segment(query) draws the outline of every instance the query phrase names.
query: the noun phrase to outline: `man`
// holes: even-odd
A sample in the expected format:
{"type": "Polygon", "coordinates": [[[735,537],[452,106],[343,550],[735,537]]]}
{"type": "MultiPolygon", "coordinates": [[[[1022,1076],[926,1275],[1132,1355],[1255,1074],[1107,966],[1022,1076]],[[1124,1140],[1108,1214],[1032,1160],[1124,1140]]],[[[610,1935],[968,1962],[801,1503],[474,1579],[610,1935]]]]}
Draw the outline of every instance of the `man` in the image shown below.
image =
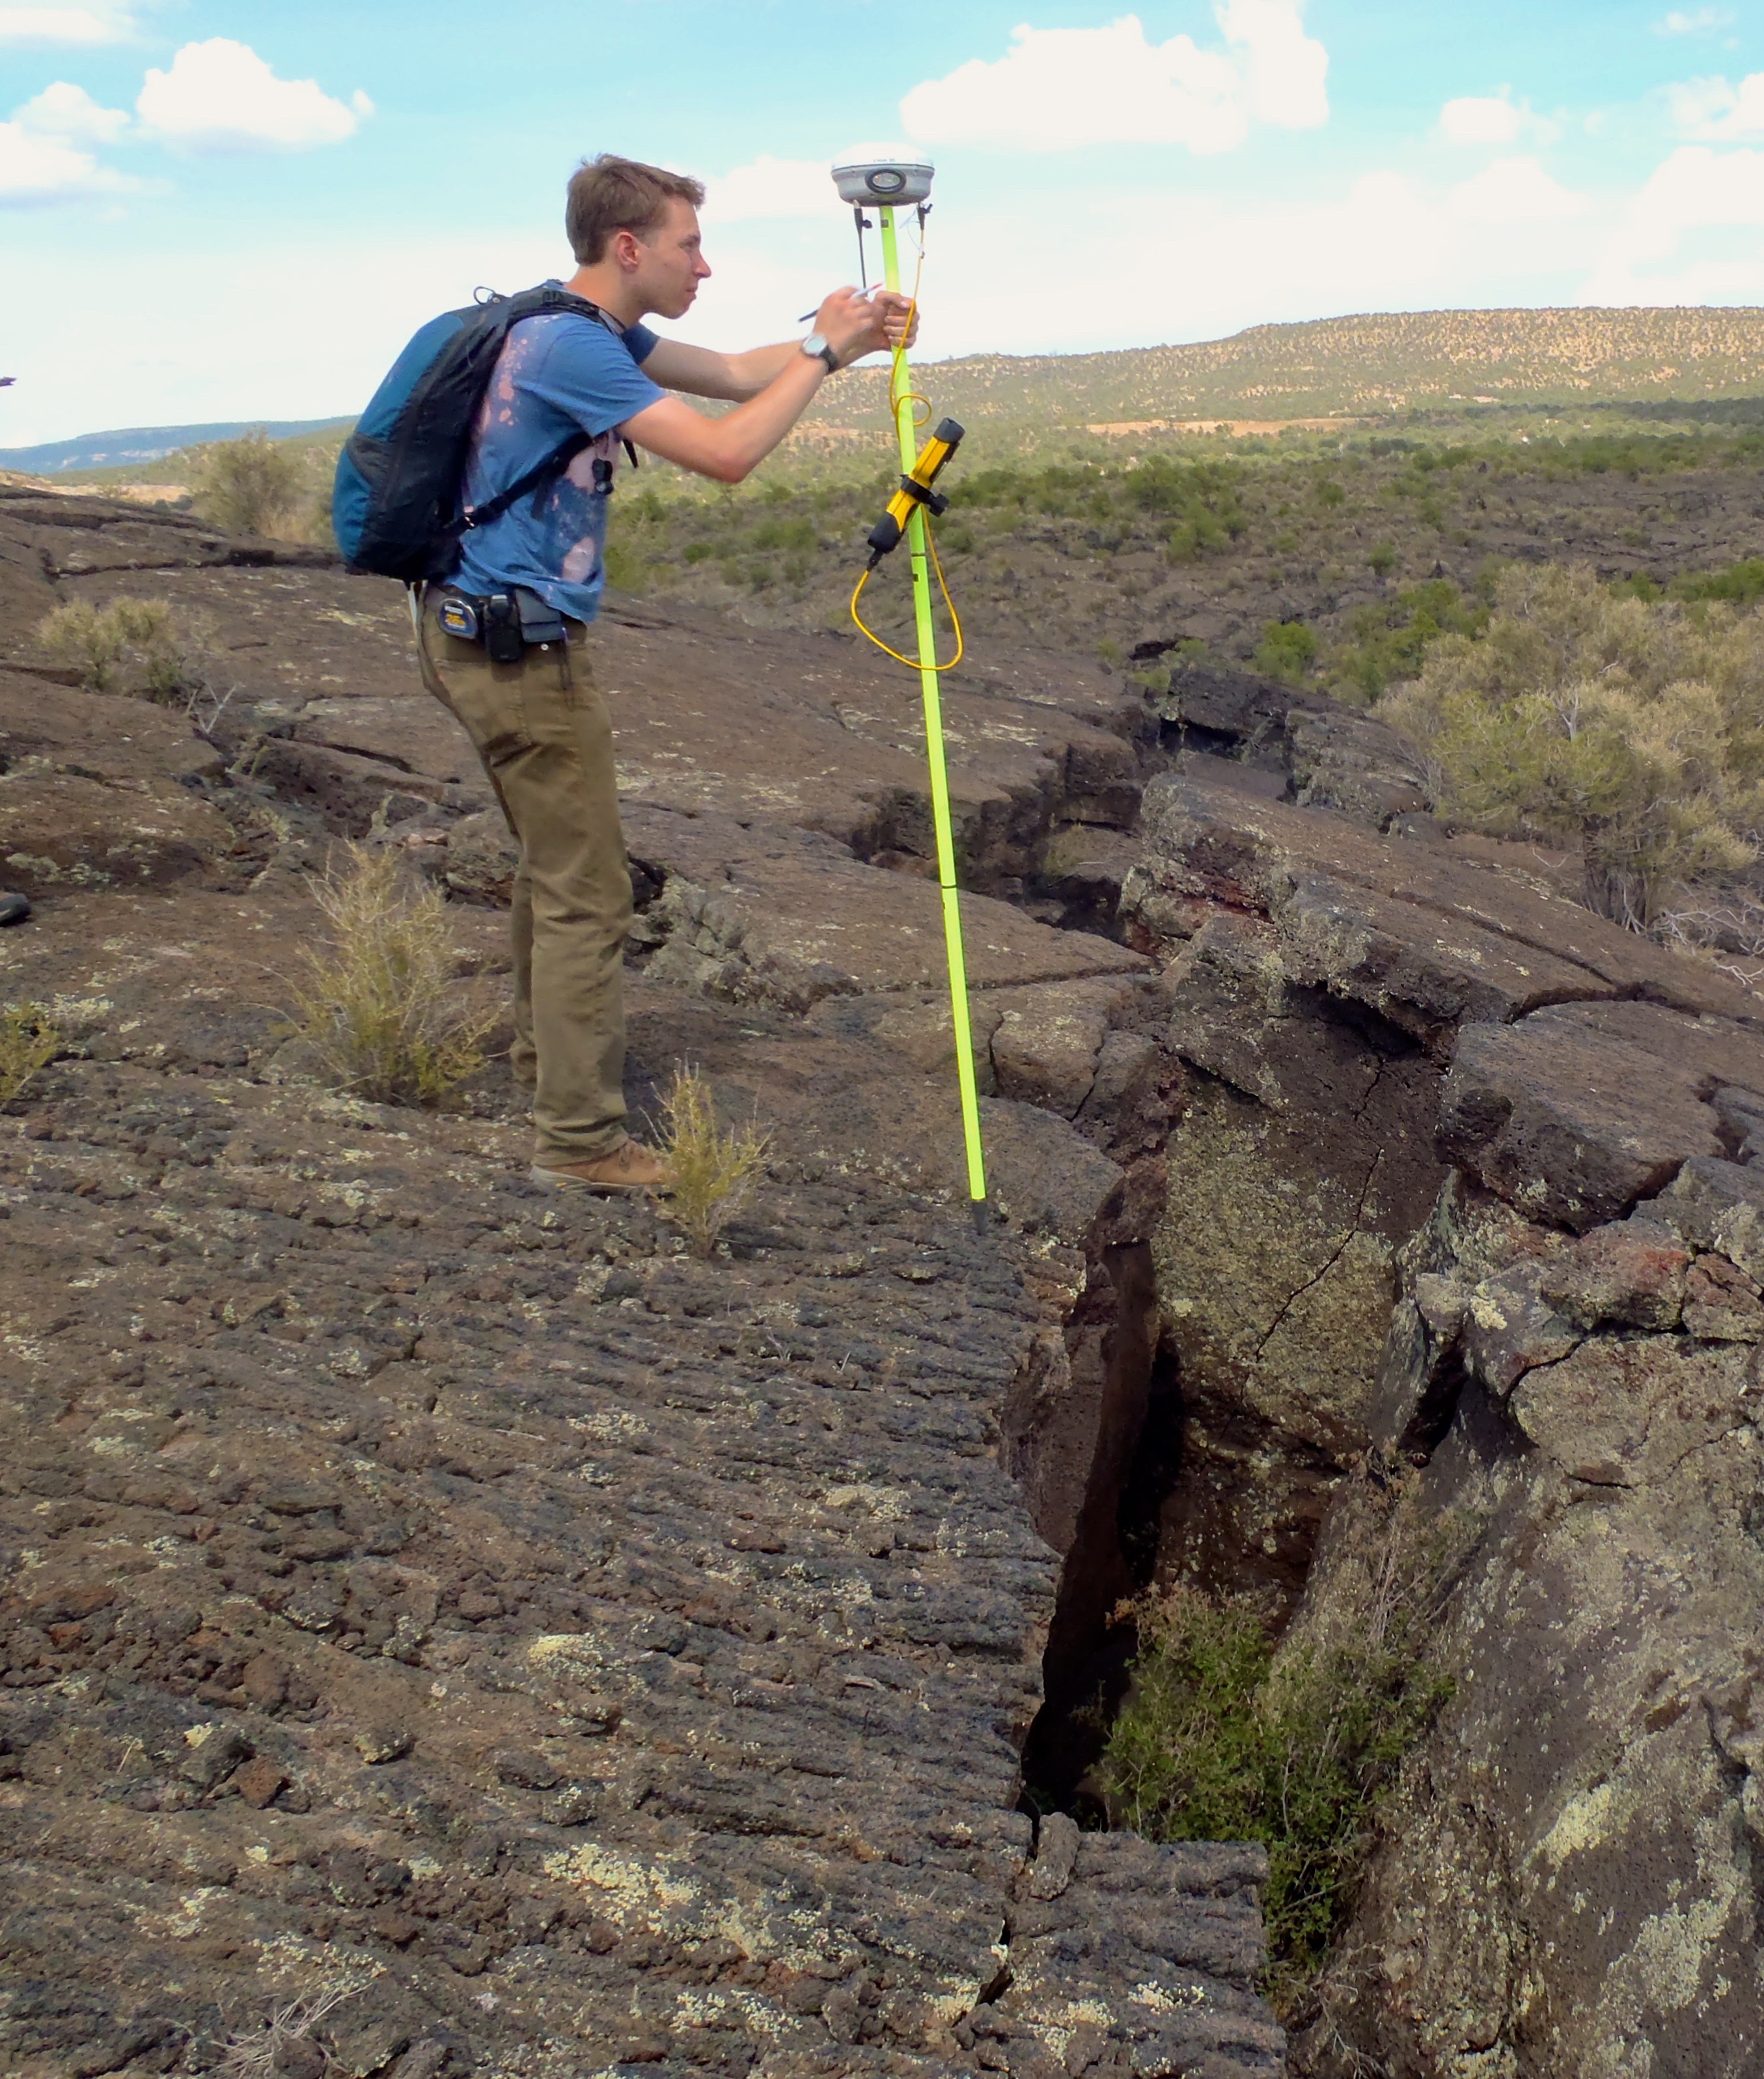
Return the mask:
{"type": "Polygon", "coordinates": [[[784,439],[832,372],[899,339],[910,318],[907,299],[837,290],[821,303],[810,336],[729,356],[656,337],[641,320],[683,316],[711,270],[701,254],[698,182],[608,154],[580,167],[569,184],[566,224],[578,268],[564,287],[597,305],[607,323],[562,312],[525,319],[510,331],[482,407],[463,489],[467,509],[489,501],[579,431],[594,437],[566,470],[464,538],[462,558],[449,581],[425,588],[419,627],[423,680],[471,735],[520,848],[513,900],[516,1040],[510,1055],[516,1079],[533,1089],[534,1179],[556,1187],[616,1192],[667,1191],[673,1181],[663,1158],[625,1132],[621,955],[631,914],[631,889],[619,821],[609,717],[591,681],[581,639],[601,597],[608,491],[623,440],[725,483],[740,482],[784,439]],[[516,662],[492,662],[484,640],[483,602],[525,588],[526,638],[516,662]],[[713,419],[663,391],[730,401],[736,408],[713,419]]]}

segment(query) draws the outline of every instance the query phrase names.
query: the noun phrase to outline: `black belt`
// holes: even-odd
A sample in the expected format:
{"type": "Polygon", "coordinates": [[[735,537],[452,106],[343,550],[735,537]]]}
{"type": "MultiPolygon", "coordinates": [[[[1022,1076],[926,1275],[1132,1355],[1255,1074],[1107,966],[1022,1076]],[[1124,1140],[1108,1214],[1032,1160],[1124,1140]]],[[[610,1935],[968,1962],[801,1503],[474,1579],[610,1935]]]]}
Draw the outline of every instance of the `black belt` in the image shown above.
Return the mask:
{"type": "Polygon", "coordinates": [[[449,586],[439,590],[436,620],[444,632],[458,639],[483,642],[492,663],[519,663],[526,647],[567,642],[566,618],[530,588],[517,587],[484,595],[471,595],[449,586]]]}

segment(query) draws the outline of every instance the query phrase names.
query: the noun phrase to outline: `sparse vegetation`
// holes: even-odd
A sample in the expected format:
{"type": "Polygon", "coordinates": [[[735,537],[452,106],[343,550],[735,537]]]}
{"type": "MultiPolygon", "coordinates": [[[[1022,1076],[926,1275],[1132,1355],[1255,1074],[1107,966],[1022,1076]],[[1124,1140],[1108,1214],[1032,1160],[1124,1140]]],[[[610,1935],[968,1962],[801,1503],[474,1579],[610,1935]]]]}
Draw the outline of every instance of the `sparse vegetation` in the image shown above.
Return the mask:
{"type": "Polygon", "coordinates": [[[1269,1941],[1269,1990],[1285,2005],[1315,1973],[1351,1905],[1369,1843],[1369,1821],[1408,1752],[1451,1692],[1450,1680],[1432,1656],[1453,1525],[1423,1541],[1398,1508],[1365,1556],[1364,1592],[1352,1624],[1323,1638],[1294,1638],[1276,1648],[1253,1612],[1218,1606],[1186,1587],[1149,1600],[1140,1612],[1140,1648],[1130,1696],[1110,1738],[1102,1769],[1113,1818],[1157,1841],[1257,1839],[1268,1847],[1271,1870],[1264,1908],[1269,1941]]]}
{"type": "Polygon", "coordinates": [[[306,2059],[316,2056],[325,2070],[331,2069],[332,2060],[311,2039],[315,2028],[353,1994],[350,1988],[332,1987],[289,2002],[275,2010],[261,2028],[231,2036],[220,2068],[227,2079],[270,2079],[286,2070],[307,2070],[310,2065],[290,2052],[295,2044],[307,2045],[306,2059]]]}
{"type": "Polygon", "coordinates": [[[1440,579],[1402,588],[1390,603],[1356,609],[1348,617],[1345,636],[1336,642],[1325,661],[1325,675],[1331,690],[1343,698],[1375,701],[1395,684],[1414,677],[1420,670],[1428,645],[1443,633],[1477,635],[1486,627],[1490,609],[1487,598],[1466,596],[1452,580],[1440,579]]]}
{"type": "Polygon", "coordinates": [[[233,688],[217,686],[211,667],[215,654],[208,624],[201,615],[179,614],[165,600],[124,596],[100,607],[77,600],[52,611],[35,628],[36,640],[52,656],[75,668],[86,690],[142,698],[165,706],[181,707],[200,731],[211,730],[231,699],[233,688]]]}
{"type": "Polygon", "coordinates": [[[202,450],[193,495],[196,509],[227,533],[250,536],[276,535],[294,519],[305,487],[305,477],[296,458],[260,428],[237,440],[216,443],[202,450]]]}
{"type": "Polygon", "coordinates": [[[718,1121],[713,1092],[702,1075],[688,1065],[678,1069],[663,1102],[664,1127],[662,1145],[675,1174],[675,1190],[665,1209],[681,1226],[695,1255],[710,1257],[727,1222],[747,1199],[766,1162],[771,1137],[752,1125],[726,1127],[718,1121]]]}
{"type": "Polygon", "coordinates": [[[303,949],[292,1021],[324,1073],[339,1086],[372,1102],[433,1106],[483,1065],[483,1041],[495,1019],[493,1010],[461,1006],[454,982],[454,959],[445,901],[437,891],[420,880],[394,851],[350,845],[315,889],[316,901],[330,927],[329,943],[303,949]]]}
{"type": "Polygon", "coordinates": [[[1269,676],[1297,684],[1310,676],[1320,646],[1315,632],[1301,621],[1272,621],[1266,624],[1253,659],[1256,669],[1269,676]]]}
{"type": "Polygon", "coordinates": [[[1428,646],[1419,676],[1384,701],[1381,711],[1421,750],[1436,801],[1458,820],[1492,833],[1528,835],[1580,851],[1590,906],[1640,929],[1655,927],[1688,887],[1736,875],[1754,862],[1764,809],[1764,620],[1720,600],[1702,604],[1615,596],[1590,569],[1521,566],[1501,574],[1485,634],[1444,634],[1428,646]]]}
{"type": "Polygon", "coordinates": [[[123,597],[100,607],[79,600],[59,607],[40,621],[35,630],[36,640],[51,656],[75,668],[86,690],[107,693],[127,692],[168,705],[186,698],[192,671],[186,645],[179,638],[170,605],[164,600],[123,597]]]}
{"type": "Polygon", "coordinates": [[[1764,600],[1764,559],[1748,558],[1713,571],[1684,574],[1674,580],[1670,588],[1670,596],[1687,601],[1723,600],[1738,606],[1752,606],[1764,600]]]}
{"type": "Polygon", "coordinates": [[[62,1036],[52,1023],[49,1010],[42,1003],[28,1002],[0,1006],[0,1103],[10,1102],[21,1094],[36,1074],[52,1060],[62,1046],[62,1036]]]}

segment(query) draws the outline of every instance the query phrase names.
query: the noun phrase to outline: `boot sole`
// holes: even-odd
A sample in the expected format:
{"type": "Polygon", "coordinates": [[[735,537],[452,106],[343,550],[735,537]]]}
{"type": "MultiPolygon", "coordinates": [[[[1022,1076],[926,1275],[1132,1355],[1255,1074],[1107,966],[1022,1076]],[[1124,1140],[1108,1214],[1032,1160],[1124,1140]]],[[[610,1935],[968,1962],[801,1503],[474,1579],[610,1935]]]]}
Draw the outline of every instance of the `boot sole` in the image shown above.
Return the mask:
{"type": "Polygon", "coordinates": [[[642,1195],[669,1196],[675,1187],[670,1183],[634,1184],[590,1181],[534,1164],[529,1171],[532,1180],[550,1189],[566,1192],[580,1192],[596,1195],[635,1196],[642,1195]]]}

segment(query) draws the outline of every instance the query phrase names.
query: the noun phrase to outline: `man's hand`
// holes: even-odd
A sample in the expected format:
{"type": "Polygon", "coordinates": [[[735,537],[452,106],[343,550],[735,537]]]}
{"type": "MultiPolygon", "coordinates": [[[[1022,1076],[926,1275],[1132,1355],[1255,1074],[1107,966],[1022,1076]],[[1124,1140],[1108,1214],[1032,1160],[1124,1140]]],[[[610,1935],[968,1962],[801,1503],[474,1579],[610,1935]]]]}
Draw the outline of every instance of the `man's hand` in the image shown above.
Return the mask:
{"type": "Polygon", "coordinates": [[[913,299],[899,291],[879,291],[872,299],[883,313],[887,345],[891,351],[902,347],[910,349],[917,341],[919,327],[919,311],[913,299]]]}
{"type": "Polygon", "coordinates": [[[849,285],[832,292],[818,307],[813,328],[826,339],[843,366],[888,345],[884,314],[874,307],[874,301],[849,285]]]}
{"type": "Polygon", "coordinates": [[[873,351],[892,351],[901,344],[910,346],[917,338],[918,314],[910,298],[898,291],[878,291],[869,296],[847,287],[827,297],[817,312],[815,328],[827,339],[844,366],[873,351]]]}

